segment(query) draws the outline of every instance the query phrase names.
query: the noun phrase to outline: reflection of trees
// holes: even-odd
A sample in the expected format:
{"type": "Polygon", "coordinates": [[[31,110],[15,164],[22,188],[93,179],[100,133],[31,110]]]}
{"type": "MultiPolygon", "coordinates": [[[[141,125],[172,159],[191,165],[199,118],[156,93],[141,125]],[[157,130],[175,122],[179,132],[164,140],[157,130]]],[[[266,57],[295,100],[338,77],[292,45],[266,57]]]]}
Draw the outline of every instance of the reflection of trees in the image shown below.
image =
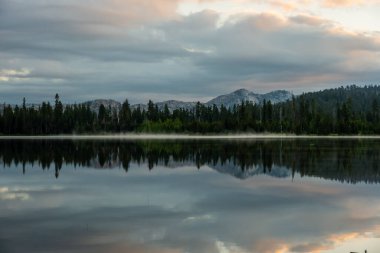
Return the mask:
{"type": "Polygon", "coordinates": [[[301,176],[313,176],[354,183],[362,181],[369,183],[380,182],[379,164],[380,160],[380,141],[372,140],[286,140],[256,141],[126,141],[72,141],[54,140],[13,141],[7,140],[0,141],[0,159],[5,167],[9,167],[13,164],[22,166],[24,171],[30,166],[38,165],[44,170],[54,166],[56,176],[58,177],[63,164],[79,167],[110,168],[121,165],[127,172],[131,163],[146,164],[150,170],[159,165],[174,167],[179,164],[193,164],[198,168],[204,165],[213,166],[225,166],[233,164],[234,168],[243,171],[247,171],[253,168],[263,168],[263,173],[271,172],[274,167],[282,167],[291,170],[293,175],[298,172],[301,176]]]}

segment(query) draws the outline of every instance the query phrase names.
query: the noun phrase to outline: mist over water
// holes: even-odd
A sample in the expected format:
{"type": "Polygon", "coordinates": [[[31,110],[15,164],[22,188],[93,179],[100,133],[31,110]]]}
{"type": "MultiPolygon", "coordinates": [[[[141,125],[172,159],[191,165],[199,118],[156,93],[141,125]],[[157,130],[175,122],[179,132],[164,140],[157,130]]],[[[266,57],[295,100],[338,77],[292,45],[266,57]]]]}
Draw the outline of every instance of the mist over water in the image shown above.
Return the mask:
{"type": "Polygon", "coordinates": [[[87,135],[83,134],[79,135],[40,135],[34,136],[30,135],[24,136],[0,136],[0,140],[164,140],[162,141],[169,140],[258,140],[273,139],[277,140],[286,139],[336,139],[340,140],[349,139],[368,139],[372,140],[376,139],[380,139],[380,136],[362,135],[338,135],[340,136],[328,135],[325,136],[321,135],[305,135],[283,134],[261,134],[251,133],[223,135],[223,134],[208,135],[182,134],[143,134],[145,133],[137,134],[125,134],[105,134],[87,135]]]}
{"type": "Polygon", "coordinates": [[[378,202],[380,175],[380,141],[376,139],[291,139],[191,139],[150,139],[134,140],[104,139],[96,137],[85,139],[48,139],[0,140],[0,149],[0,247],[0,252],[208,252],[332,252],[380,252],[380,206],[378,202]]]}

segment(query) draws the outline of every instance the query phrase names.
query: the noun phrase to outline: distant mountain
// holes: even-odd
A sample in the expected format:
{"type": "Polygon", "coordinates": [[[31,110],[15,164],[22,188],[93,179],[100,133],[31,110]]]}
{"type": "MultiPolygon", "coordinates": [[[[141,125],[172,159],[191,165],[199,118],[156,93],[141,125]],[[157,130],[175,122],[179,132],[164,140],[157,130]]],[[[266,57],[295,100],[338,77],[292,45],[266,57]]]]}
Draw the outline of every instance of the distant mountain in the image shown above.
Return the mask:
{"type": "Polygon", "coordinates": [[[240,89],[231,93],[224,95],[219,96],[207,102],[206,105],[211,106],[215,104],[216,106],[220,107],[223,105],[228,108],[232,107],[235,105],[240,104],[247,101],[252,103],[257,104],[263,103],[264,100],[270,101],[274,103],[284,102],[292,98],[292,93],[284,90],[279,90],[264,94],[257,94],[245,89],[240,89]]]}
{"type": "MultiPolygon", "coordinates": [[[[181,108],[190,110],[194,108],[196,104],[196,102],[186,102],[174,100],[170,100],[168,101],[167,101],[155,103],[156,104],[159,110],[164,110],[165,106],[166,105],[167,105],[170,112],[172,112],[177,109],[181,108]]],[[[136,104],[131,106],[132,109],[137,109],[139,106],[141,110],[147,110],[147,104],[136,104]]]]}
{"type": "MultiPolygon", "coordinates": [[[[98,112],[100,106],[103,105],[107,108],[111,107],[112,110],[115,109],[119,111],[122,105],[120,102],[111,99],[105,100],[107,99],[98,99],[96,100],[88,101],[83,104],[89,105],[91,110],[97,112],[98,112]]],[[[172,112],[176,109],[182,108],[185,109],[191,109],[195,107],[196,103],[197,102],[187,102],[172,100],[167,101],[154,103],[156,104],[159,110],[164,110],[165,106],[165,104],[167,105],[170,112],[172,112]]],[[[131,109],[135,109],[139,108],[146,111],[147,109],[147,104],[133,104],[135,105],[130,105],[131,109]]]]}
{"type": "Polygon", "coordinates": [[[165,106],[165,103],[168,107],[169,111],[173,111],[176,109],[182,108],[183,109],[187,109],[189,110],[195,107],[196,103],[197,102],[185,102],[173,100],[170,100],[168,101],[157,103],[158,108],[161,110],[163,110],[165,106]]]}
{"type": "MultiPolygon", "coordinates": [[[[240,89],[231,93],[224,95],[219,96],[203,104],[207,106],[213,106],[214,104],[219,107],[223,105],[228,108],[235,106],[233,105],[241,104],[241,102],[246,101],[251,102],[255,104],[260,104],[265,100],[270,101],[274,103],[284,102],[292,98],[292,93],[283,90],[279,90],[264,94],[260,94],[254,93],[245,89],[240,89]]],[[[159,110],[164,110],[166,104],[170,112],[180,108],[190,110],[194,108],[197,102],[186,102],[174,100],[170,100],[166,101],[154,103],[156,104],[159,110]]],[[[115,109],[120,110],[121,106],[121,103],[114,100],[96,99],[98,100],[88,101],[84,104],[88,104],[92,110],[97,112],[102,104],[107,108],[111,106],[111,109],[115,109]]],[[[130,106],[133,109],[137,109],[139,106],[141,110],[147,110],[147,104],[135,104],[130,106]]]]}
{"type": "Polygon", "coordinates": [[[111,110],[115,109],[118,111],[119,111],[121,107],[121,103],[117,101],[111,99],[105,100],[107,99],[95,99],[97,100],[88,101],[83,104],[88,105],[92,111],[98,112],[101,105],[105,106],[105,108],[107,108],[111,107],[111,110]]]}
{"type": "Polygon", "coordinates": [[[274,91],[261,95],[261,102],[265,99],[266,101],[270,101],[273,104],[284,102],[291,99],[293,96],[294,95],[290,92],[283,90],[276,90],[278,91],[274,91]]]}

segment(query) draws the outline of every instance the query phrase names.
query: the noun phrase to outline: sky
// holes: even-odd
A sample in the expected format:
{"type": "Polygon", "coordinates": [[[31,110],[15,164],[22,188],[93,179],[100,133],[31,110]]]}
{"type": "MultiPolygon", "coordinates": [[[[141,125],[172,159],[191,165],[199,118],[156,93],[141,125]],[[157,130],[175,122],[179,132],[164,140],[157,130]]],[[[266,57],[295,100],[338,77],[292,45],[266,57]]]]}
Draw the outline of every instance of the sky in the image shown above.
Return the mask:
{"type": "Polygon", "coordinates": [[[215,96],[243,88],[259,93],[280,89],[298,93],[354,84],[361,85],[380,84],[380,0],[202,0],[0,0],[0,102],[21,103],[23,97],[34,103],[53,99],[57,92],[64,102],[80,102],[100,98],[108,98],[120,101],[127,99],[132,103],[145,103],[150,99],[156,102],[172,99],[205,102],[215,96]]]}

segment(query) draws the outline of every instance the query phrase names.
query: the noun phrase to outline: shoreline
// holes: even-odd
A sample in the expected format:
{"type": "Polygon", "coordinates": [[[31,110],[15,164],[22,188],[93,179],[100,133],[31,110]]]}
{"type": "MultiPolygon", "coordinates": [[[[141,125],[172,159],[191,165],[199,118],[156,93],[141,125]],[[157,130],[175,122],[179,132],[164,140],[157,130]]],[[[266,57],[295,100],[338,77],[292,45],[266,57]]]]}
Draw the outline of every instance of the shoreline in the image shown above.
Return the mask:
{"type": "Polygon", "coordinates": [[[380,139],[380,135],[310,135],[302,135],[280,134],[242,134],[220,135],[208,135],[174,134],[108,134],[103,135],[52,135],[30,136],[0,136],[0,140],[246,140],[279,139],[380,139]]]}

